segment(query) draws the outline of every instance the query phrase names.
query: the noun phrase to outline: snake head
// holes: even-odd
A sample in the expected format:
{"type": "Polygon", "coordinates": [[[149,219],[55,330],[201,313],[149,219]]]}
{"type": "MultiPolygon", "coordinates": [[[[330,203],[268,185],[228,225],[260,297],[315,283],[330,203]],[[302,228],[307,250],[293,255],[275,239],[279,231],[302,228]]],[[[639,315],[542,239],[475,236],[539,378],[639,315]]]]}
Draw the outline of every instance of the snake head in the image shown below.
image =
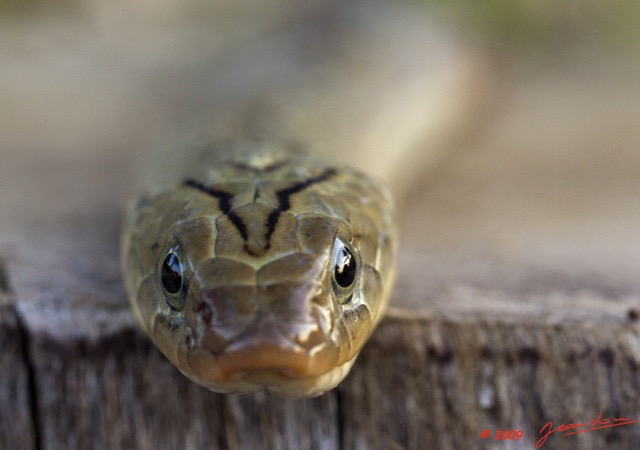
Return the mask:
{"type": "Polygon", "coordinates": [[[190,379],[217,392],[251,392],[265,389],[283,396],[316,396],[334,387],[345,377],[386,307],[393,275],[394,241],[386,195],[359,173],[316,167],[292,170],[284,162],[278,166],[279,176],[266,175],[255,168],[236,167],[230,183],[220,183],[220,173],[213,174],[205,182],[187,180],[177,187],[154,194],[130,208],[127,227],[130,231],[123,241],[125,278],[135,312],[160,350],[190,379]],[[345,194],[336,198],[335,189],[342,189],[345,194]]]}

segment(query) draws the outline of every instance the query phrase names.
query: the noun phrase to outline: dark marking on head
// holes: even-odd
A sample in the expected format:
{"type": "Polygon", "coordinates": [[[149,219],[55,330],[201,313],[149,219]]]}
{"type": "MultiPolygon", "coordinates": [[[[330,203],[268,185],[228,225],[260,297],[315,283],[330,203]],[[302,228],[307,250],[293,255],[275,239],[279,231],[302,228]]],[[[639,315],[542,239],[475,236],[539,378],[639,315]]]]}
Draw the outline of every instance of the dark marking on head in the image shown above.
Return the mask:
{"type": "MultiPolygon", "coordinates": [[[[264,252],[272,246],[270,240],[277,226],[281,213],[291,208],[290,198],[291,196],[313,185],[327,180],[337,172],[335,168],[328,168],[320,175],[306,179],[276,192],[278,200],[278,207],[270,213],[265,224],[266,228],[264,252]]],[[[194,188],[202,192],[219,200],[219,208],[229,219],[238,231],[244,243],[244,250],[249,254],[253,256],[259,256],[247,245],[248,237],[248,228],[243,219],[231,210],[231,201],[233,198],[233,194],[207,186],[196,180],[190,178],[183,181],[183,186],[194,188]]],[[[288,163],[288,160],[282,160],[261,169],[255,168],[243,163],[236,163],[234,167],[255,172],[267,172],[276,170],[288,163]]],[[[257,188],[253,200],[255,204],[259,196],[259,191],[257,188]]]]}
{"type": "Polygon", "coordinates": [[[233,197],[231,193],[209,187],[193,179],[187,179],[183,181],[183,186],[194,188],[205,194],[209,195],[218,199],[219,201],[219,208],[225,216],[226,215],[236,228],[240,234],[244,242],[244,248],[246,252],[253,255],[253,252],[247,247],[248,233],[247,227],[246,225],[240,216],[231,211],[231,201],[233,197]]]}
{"type": "Polygon", "coordinates": [[[291,207],[290,202],[290,196],[303,190],[314,184],[322,182],[327,180],[337,172],[336,169],[328,168],[321,175],[304,180],[289,187],[278,191],[276,193],[279,202],[278,209],[281,211],[286,211],[291,207]]]}
{"type": "Polygon", "coordinates": [[[230,212],[226,215],[234,225],[240,234],[244,242],[246,242],[248,238],[248,234],[247,227],[241,217],[234,212],[230,212]]]}
{"type": "MultiPolygon", "coordinates": [[[[254,251],[249,247],[248,242],[249,235],[247,225],[243,219],[233,211],[231,211],[226,214],[226,216],[235,227],[238,231],[243,241],[243,248],[246,253],[252,256],[259,256],[259,254],[254,251]]],[[[267,250],[269,247],[268,242],[264,249],[267,250]]]]}
{"type": "Polygon", "coordinates": [[[155,250],[154,251],[158,249],[159,248],[159,244],[160,243],[156,242],[151,246],[151,250],[155,250]]]}
{"type": "Polygon", "coordinates": [[[265,250],[268,250],[270,247],[270,239],[274,232],[278,222],[281,212],[280,210],[274,209],[269,215],[267,221],[267,230],[265,235],[265,239],[266,243],[265,250]]]}
{"type": "MultiPolygon", "coordinates": [[[[266,225],[267,229],[265,236],[265,250],[270,249],[270,240],[275,230],[279,220],[282,211],[287,211],[290,207],[290,196],[303,190],[314,184],[325,181],[336,173],[336,169],[330,168],[318,176],[313,177],[295,184],[294,185],[276,192],[279,204],[277,209],[275,209],[269,214],[266,225]]],[[[275,167],[275,164],[269,167],[275,167]]]]}
{"type": "Polygon", "coordinates": [[[215,189],[207,186],[201,183],[196,180],[190,178],[183,181],[183,186],[194,188],[201,192],[216,198],[219,200],[219,208],[224,214],[228,214],[231,209],[231,200],[234,195],[225,191],[215,189]]]}

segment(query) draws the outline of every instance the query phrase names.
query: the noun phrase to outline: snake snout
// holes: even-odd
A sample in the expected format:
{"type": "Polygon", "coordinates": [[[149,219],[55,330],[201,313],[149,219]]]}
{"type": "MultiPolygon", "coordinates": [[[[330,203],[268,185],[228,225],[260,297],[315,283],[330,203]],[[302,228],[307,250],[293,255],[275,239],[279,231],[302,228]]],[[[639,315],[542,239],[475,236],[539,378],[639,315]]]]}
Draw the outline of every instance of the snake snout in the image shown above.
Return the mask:
{"type": "Polygon", "coordinates": [[[305,253],[292,253],[256,268],[240,262],[222,258],[214,258],[203,263],[196,274],[199,290],[198,301],[194,302],[187,319],[193,334],[192,355],[199,361],[191,364],[198,367],[201,377],[222,380],[236,380],[261,379],[274,377],[283,379],[302,378],[326,373],[334,367],[339,356],[339,333],[336,329],[336,305],[326,286],[331,281],[324,276],[324,262],[305,253]],[[233,269],[232,276],[226,275],[229,269],[233,269]]]}
{"type": "Polygon", "coordinates": [[[202,348],[215,357],[217,367],[221,376],[226,379],[233,379],[263,371],[274,372],[289,378],[297,378],[327,370],[326,366],[336,354],[336,346],[332,338],[334,331],[333,314],[324,306],[324,300],[317,297],[322,295],[316,287],[305,282],[277,284],[259,287],[251,296],[254,300],[247,302],[247,291],[242,294],[244,307],[228,302],[233,296],[229,290],[213,289],[205,292],[204,299],[195,310],[200,326],[195,328],[199,331],[198,340],[202,348]]]}
{"type": "Polygon", "coordinates": [[[272,323],[279,334],[293,343],[309,349],[320,343],[330,335],[334,327],[334,315],[332,310],[328,309],[322,292],[318,291],[315,286],[307,283],[286,283],[286,285],[275,285],[254,287],[248,286],[221,286],[203,290],[203,298],[195,303],[190,315],[191,326],[199,331],[201,338],[205,338],[207,334],[216,334],[226,342],[226,346],[239,340],[247,334],[262,333],[260,326],[265,322],[272,323]]]}
{"type": "Polygon", "coordinates": [[[299,378],[326,372],[333,365],[337,350],[331,338],[331,332],[324,324],[312,317],[305,321],[293,322],[280,320],[271,316],[259,316],[244,332],[229,344],[218,359],[218,366],[222,375],[228,379],[250,376],[266,372],[272,372],[287,378],[299,378]]]}

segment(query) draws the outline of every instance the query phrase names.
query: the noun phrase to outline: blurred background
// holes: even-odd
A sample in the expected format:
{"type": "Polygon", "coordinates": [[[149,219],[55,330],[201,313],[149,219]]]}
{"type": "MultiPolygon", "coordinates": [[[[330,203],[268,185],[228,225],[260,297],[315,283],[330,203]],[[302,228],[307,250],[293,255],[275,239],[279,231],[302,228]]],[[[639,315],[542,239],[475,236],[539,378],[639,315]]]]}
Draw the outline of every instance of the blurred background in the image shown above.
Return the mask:
{"type": "MultiPolygon", "coordinates": [[[[511,270],[520,266],[524,272],[563,273],[583,287],[599,277],[625,292],[639,287],[636,275],[640,269],[638,226],[640,222],[640,3],[632,1],[471,1],[464,0],[415,2],[443,34],[442,46],[454,57],[445,61],[462,82],[446,86],[444,101],[433,106],[434,116],[446,117],[431,131],[441,156],[400,195],[405,247],[425,249],[437,260],[440,282],[455,267],[456,277],[485,278],[487,255],[511,270]]],[[[306,5],[287,0],[232,2],[212,1],[11,1],[0,1],[0,208],[4,230],[50,227],[68,215],[121,210],[136,173],[133,156],[158,140],[164,130],[207,109],[208,65],[227,51],[329,2],[306,5]]],[[[511,275],[512,283],[522,282],[521,275],[511,275]]],[[[505,281],[502,275],[486,282],[505,281]]]]}

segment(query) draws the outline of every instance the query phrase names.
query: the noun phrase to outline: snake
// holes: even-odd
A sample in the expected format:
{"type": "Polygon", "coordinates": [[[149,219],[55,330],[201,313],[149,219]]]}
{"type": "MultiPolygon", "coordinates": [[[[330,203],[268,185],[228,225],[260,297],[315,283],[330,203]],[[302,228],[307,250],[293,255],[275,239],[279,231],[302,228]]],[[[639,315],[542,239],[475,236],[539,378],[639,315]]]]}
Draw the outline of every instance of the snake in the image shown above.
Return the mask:
{"type": "MultiPolygon", "coordinates": [[[[332,12],[305,20],[290,34],[271,40],[260,39],[253,54],[240,52],[235,67],[247,68],[247,61],[259,66],[268,54],[267,69],[234,70],[234,62],[221,62],[224,70],[212,77],[220,86],[206,142],[187,159],[185,145],[169,147],[172,160],[185,159],[174,167],[169,163],[170,176],[153,176],[154,186],[144,186],[128,207],[122,234],[122,263],[124,279],[134,314],[155,345],[179,371],[198,384],[219,393],[247,393],[265,390],[284,397],[314,397],[336,387],[348,374],[363,347],[387,310],[396,273],[398,230],[394,197],[378,173],[368,174],[348,163],[350,159],[373,168],[372,147],[377,148],[387,174],[392,173],[391,151],[415,141],[433,113],[418,100],[432,92],[433,55],[425,50],[425,26],[411,10],[397,15],[385,3],[355,2],[349,7],[335,1],[332,12]],[[318,140],[337,151],[325,154],[315,151],[318,140]]],[[[414,161],[404,153],[394,159],[414,161]]],[[[390,176],[401,181],[405,176],[390,176]]]]}
{"type": "Polygon", "coordinates": [[[137,199],[129,211],[123,245],[125,279],[136,315],[160,350],[190,379],[216,392],[245,393],[264,389],[283,396],[314,396],[334,387],[347,375],[363,345],[386,310],[394,275],[397,235],[391,194],[382,184],[358,170],[337,166],[310,155],[293,152],[285,143],[227,142],[220,149],[204,154],[207,162],[191,169],[190,176],[173,185],[137,199]]]}

